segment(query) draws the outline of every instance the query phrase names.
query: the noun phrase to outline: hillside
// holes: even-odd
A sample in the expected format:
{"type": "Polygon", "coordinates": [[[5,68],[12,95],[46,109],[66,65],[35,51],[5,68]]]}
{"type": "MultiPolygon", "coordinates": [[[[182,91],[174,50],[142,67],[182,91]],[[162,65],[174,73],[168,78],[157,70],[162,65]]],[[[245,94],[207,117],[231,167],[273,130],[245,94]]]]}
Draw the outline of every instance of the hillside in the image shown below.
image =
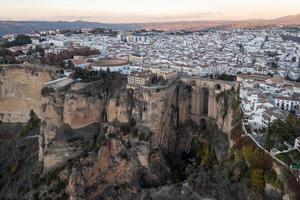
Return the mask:
{"type": "Polygon", "coordinates": [[[296,15],[287,16],[283,17],[272,20],[268,20],[270,21],[270,23],[276,24],[291,25],[299,25],[300,23],[300,14],[296,15]]]}
{"type": "Polygon", "coordinates": [[[300,25],[300,14],[298,15],[292,15],[270,20],[256,19],[252,20],[234,21],[224,21],[220,20],[218,21],[184,21],[160,23],[152,23],[144,24],[146,30],[156,29],[161,30],[169,31],[184,30],[201,30],[213,28],[252,28],[266,26],[289,25],[300,25]]]}
{"type": "Polygon", "coordinates": [[[93,28],[103,28],[119,30],[127,30],[138,29],[142,28],[142,26],[138,24],[108,24],[95,22],[79,21],[70,22],[66,21],[11,21],[0,21],[0,36],[9,33],[15,33],[19,34],[24,33],[31,33],[34,31],[41,31],[52,30],[61,29],[59,30],[68,29],[72,29],[93,28]]]}
{"type": "Polygon", "coordinates": [[[137,24],[132,23],[124,24],[111,24],[95,22],[81,21],[67,22],[69,21],[0,21],[0,36],[9,33],[15,33],[19,34],[30,33],[37,30],[37,31],[54,30],[58,29],[62,30],[67,29],[97,28],[104,28],[118,30],[128,30],[143,29],[150,30],[152,29],[168,31],[184,30],[188,30],[192,31],[197,30],[201,30],[213,28],[252,28],[264,26],[285,25],[300,25],[300,14],[298,15],[292,15],[270,20],[257,19],[255,20],[231,21],[220,20],[202,21],[188,21],[166,22],[151,23],[137,24]]]}

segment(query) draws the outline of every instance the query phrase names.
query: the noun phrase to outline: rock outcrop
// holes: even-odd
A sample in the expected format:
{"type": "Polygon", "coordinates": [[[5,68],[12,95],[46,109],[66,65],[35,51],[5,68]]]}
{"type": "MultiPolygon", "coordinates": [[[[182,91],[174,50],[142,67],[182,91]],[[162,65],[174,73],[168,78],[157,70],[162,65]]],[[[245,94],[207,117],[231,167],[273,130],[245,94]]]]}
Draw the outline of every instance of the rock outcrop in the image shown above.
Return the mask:
{"type": "Polygon", "coordinates": [[[111,95],[113,96],[113,90],[108,91],[101,87],[102,82],[94,82],[90,84],[83,84],[79,83],[68,87],[60,91],[47,94],[47,100],[45,104],[43,104],[43,111],[41,115],[42,121],[40,136],[39,140],[40,144],[39,160],[43,163],[45,171],[58,166],[64,163],[69,159],[77,156],[82,153],[86,145],[93,143],[94,136],[99,133],[100,124],[106,121],[106,106],[111,95]]]}
{"type": "MultiPolygon", "coordinates": [[[[104,76],[98,81],[86,83],[82,82],[68,81],[58,87],[43,89],[40,105],[32,109],[37,112],[41,119],[39,130],[39,153],[37,154],[37,144],[35,132],[19,141],[28,141],[35,138],[33,145],[34,152],[24,146],[14,145],[26,154],[16,168],[13,162],[8,163],[6,158],[0,159],[0,191],[9,192],[11,198],[40,199],[70,199],[74,200],[81,199],[213,199],[251,199],[253,192],[249,186],[250,181],[248,173],[250,169],[242,158],[237,157],[230,150],[229,142],[230,130],[234,124],[234,108],[238,108],[237,89],[234,83],[207,79],[181,79],[160,88],[126,88],[126,79],[119,75],[111,73],[104,76]],[[1,174],[8,165],[17,176],[21,173],[23,177],[21,181],[12,181],[18,188],[10,186],[9,180],[12,176],[5,175],[4,184],[1,174]],[[28,170],[31,166],[37,168],[33,173],[28,170]],[[26,166],[30,154],[30,166],[26,166]],[[27,187],[22,187],[27,179],[27,187]],[[245,168],[247,173],[242,173],[245,168]]],[[[24,91],[18,98],[19,90],[5,92],[5,88],[8,83],[1,83],[1,95],[6,94],[0,101],[7,102],[6,98],[11,97],[18,101],[26,95],[32,94],[34,98],[38,98],[33,84],[38,84],[32,80],[29,85],[34,88],[33,94],[24,91]]],[[[6,113],[2,119],[18,121],[15,112],[10,116],[6,113]]],[[[266,193],[257,195],[253,197],[261,197],[266,193]]],[[[22,72],[29,76],[26,70],[22,72]]],[[[8,137],[4,134],[3,138],[8,137]]]]}
{"type": "MultiPolygon", "coordinates": [[[[106,82],[93,82],[88,84],[78,83],[74,84],[67,88],[47,95],[47,100],[43,107],[41,132],[40,139],[40,159],[44,164],[45,170],[50,169],[64,162],[69,159],[77,156],[83,150],[83,146],[87,143],[92,143],[95,135],[99,134],[99,130],[103,123],[107,123],[111,124],[116,123],[129,123],[132,118],[135,122],[138,129],[148,134],[152,134],[153,145],[160,148],[165,152],[174,152],[176,144],[176,131],[179,125],[191,120],[199,125],[202,123],[200,115],[195,118],[195,114],[191,115],[192,104],[193,100],[193,88],[189,85],[178,81],[159,90],[151,88],[144,88],[126,89],[124,81],[119,80],[117,88],[110,85],[117,85],[116,81],[108,80],[109,84],[106,82]]],[[[206,123],[212,120],[218,123],[221,129],[231,127],[230,97],[233,95],[229,92],[235,88],[228,86],[228,93],[213,100],[217,106],[217,112],[226,114],[219,114],[214,113],[215,119],[204,117],[206,123]]],[[[189,149],[192,137],[186,142],[189,149]]]]}
{"type": "Polygon", "coordinates": [[[72,173],[69,180],[68,189],[71,195],[71,199],[135,199],[138,195],[140,191],[140,184],[149,185],[162,183],[167,176],[168,171],[168,167],[161,153],[158,149],[153,149],[151,141],[143,141],[131,136],[118,131],[115,128],[108,128],[108,130],[105,134],[106,139],[103,139],[101,146],[97,154],[90,155],[86,158],[82,159],[76,163],[72,169],[72,173]],[[118,132],[111,132],[111,130],[117,131],[118,132]]]}
{"type": "Polygon", "coordinates": [[[13,123],[17,122],[21,122],[23,123],[28,121],[30,110],[33,110],[40,116],[42,110],[41,105],[47,100],[41,96],[41,90],[44,84],[52,79],[56,69],[51,69],[44,67],[35,66],[19,65],[2,65],[0,68],[0,121],[13,123]]]}

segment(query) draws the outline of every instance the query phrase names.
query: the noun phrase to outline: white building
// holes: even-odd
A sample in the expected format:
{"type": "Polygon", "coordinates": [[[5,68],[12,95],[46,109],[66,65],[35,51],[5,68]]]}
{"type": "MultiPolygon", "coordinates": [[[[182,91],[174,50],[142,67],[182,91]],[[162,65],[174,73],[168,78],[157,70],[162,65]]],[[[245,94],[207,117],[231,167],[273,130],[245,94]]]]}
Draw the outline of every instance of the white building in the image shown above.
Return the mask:
{"type": "Polygon", "coordinates": [[[263,114],[262,118],[262,122],[264,127],[268,127],[270,123],[274,122],[274,121],[279,119],[282,120],[286,119],[286,118],[288,114],[288,113],[280,109],[270,109],[266,110],[263,114]]]}
{"type": "Polygon", "coordinates": [[[145,71],[143,72],[135,72],[131,73],[128,77],[128,85],[133,86],[149,86],[151,83],[151,78],[152,72],[150,71],[145,71]]]}
{"type": "Polygon", "coordinates": [[[280,108],[287,111],[291,111],[294,110],[299,109],[300,101],[300,94],[295,93],[294,95],[290,97],[286,96],[279,96],[274,99],[275,103],[275,106],[278,108],[280,108]]]}

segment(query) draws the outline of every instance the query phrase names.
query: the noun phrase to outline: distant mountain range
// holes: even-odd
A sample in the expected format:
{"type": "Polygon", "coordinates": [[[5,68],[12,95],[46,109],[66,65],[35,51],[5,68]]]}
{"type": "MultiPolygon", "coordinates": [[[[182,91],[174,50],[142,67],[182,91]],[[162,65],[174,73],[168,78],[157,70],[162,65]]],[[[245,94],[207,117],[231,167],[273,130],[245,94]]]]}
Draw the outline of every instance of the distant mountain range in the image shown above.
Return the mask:
{"type": "Polygon", "coordinates": [[[72,29],[93,28],[102,28],[118,30],[130,30],[139,29],[143,28],[143,25],[139,24],[110,24],[94,22],[80,21],[69,22],[67,21],[0,21],[0,35],[3,35],[9,33],[23,34],[27,34],[31,33],[35,31],[43,31],[61,29],[59,30],[72,29]]]}
{"type": "Polygon", "coordinates": [[[224,21],[220,20],[210,21],[182,21],[176,22],[156,23],[152,23],[144,24],[144,28],[147,30],[155,29],[160,30],[170,31],[181,30],[200,30],[212,28],[219,28],[217,27],[230,29],[231,28],[251,28],[267,26],[271,26],[292,25],[300,25],[300,13],[299,15],[295,15],[287,16],[271,20],[257,19],[238,21],[224,21]]]}
{"type": "Polygon", "coordinates": [[[0,36],[9,33],[15,33],[19,34],[30,33],[37,30],[38,31],[54,30],[58,29],[62,30],[67,29],[96,28],[104,28],[118,30],[134,30],[143,28],[147,30],[155,29],[160,30],[170,31],[181,30],[200,30],[212,28],[253,28],[261,26],[293,25],[300,25],[300,14],[298,15],[287,16],[275,19],[270,20],[256,19],[252,20],[234,21],[224,21],[220,20],[210,21],[190,21],[168,22],[151,23],[137,24],[130,23],[126,24],[111,24],[94,22],[80,21],[69,22],[67,21],[0,21],[0,36]]]}

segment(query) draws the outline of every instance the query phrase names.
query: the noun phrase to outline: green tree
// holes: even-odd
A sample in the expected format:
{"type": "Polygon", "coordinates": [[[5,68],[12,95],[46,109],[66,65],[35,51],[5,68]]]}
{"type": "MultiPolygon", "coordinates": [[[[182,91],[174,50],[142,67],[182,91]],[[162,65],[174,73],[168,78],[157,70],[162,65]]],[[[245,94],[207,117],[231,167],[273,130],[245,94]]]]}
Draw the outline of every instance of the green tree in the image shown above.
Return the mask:
{"type": "Polygon", "coordinates": [[[289,113],[288,117],[287,118],[287,123],[294,127],[299,129],[300,127],[300,119],[296,117],[296,115],[292,113],[289,113]]]}
{"type": "Polygon", "coordinates": [[[274,146],[274,140],[273,142],[271,135],[272,137],[272,134],[269,128],[268,127],[267,132],[265,136],[265,142],[266,148],[269,152],[274,146]]]}
{"type": "Polygon", "coordinates": [[[293,143],[295,138],[296,138],[299,130],[299,128],[295,127],[298,123],[296,119],[292,119],[290,116],[289,119],[287,121],[277,120],[270,124],[267,130],[267,133],[265,138],[266,144],[267,149],[270,150],[274,145],[275,144],[281,144],[285,142],[288,142],[293,143]]]}
{"type": "Polygon", "coordinates": [[[74,69],[75,67],[75,66],[71,60],[68,60],[67,65],[69,69],[74,69]]]}
{"type": "Polygon", "coordinates": [[[31,38],[29,37],[31,36],[23,35],[17,35],[17,36],[14,41],[9,41],[4,44],[4,47],[8,48],[14,46],[20,46],[28,44],[31,44],[32,42],[31,38]]]}
{"type": "Polygon", "coordinates": [[[200,165],[203,166],[207,165],[208,161],[209,163],[210,155],[210,149],[208,144],[204,143],[203,144],[201,149],[202,151],[202,157],[200,165]]]}

